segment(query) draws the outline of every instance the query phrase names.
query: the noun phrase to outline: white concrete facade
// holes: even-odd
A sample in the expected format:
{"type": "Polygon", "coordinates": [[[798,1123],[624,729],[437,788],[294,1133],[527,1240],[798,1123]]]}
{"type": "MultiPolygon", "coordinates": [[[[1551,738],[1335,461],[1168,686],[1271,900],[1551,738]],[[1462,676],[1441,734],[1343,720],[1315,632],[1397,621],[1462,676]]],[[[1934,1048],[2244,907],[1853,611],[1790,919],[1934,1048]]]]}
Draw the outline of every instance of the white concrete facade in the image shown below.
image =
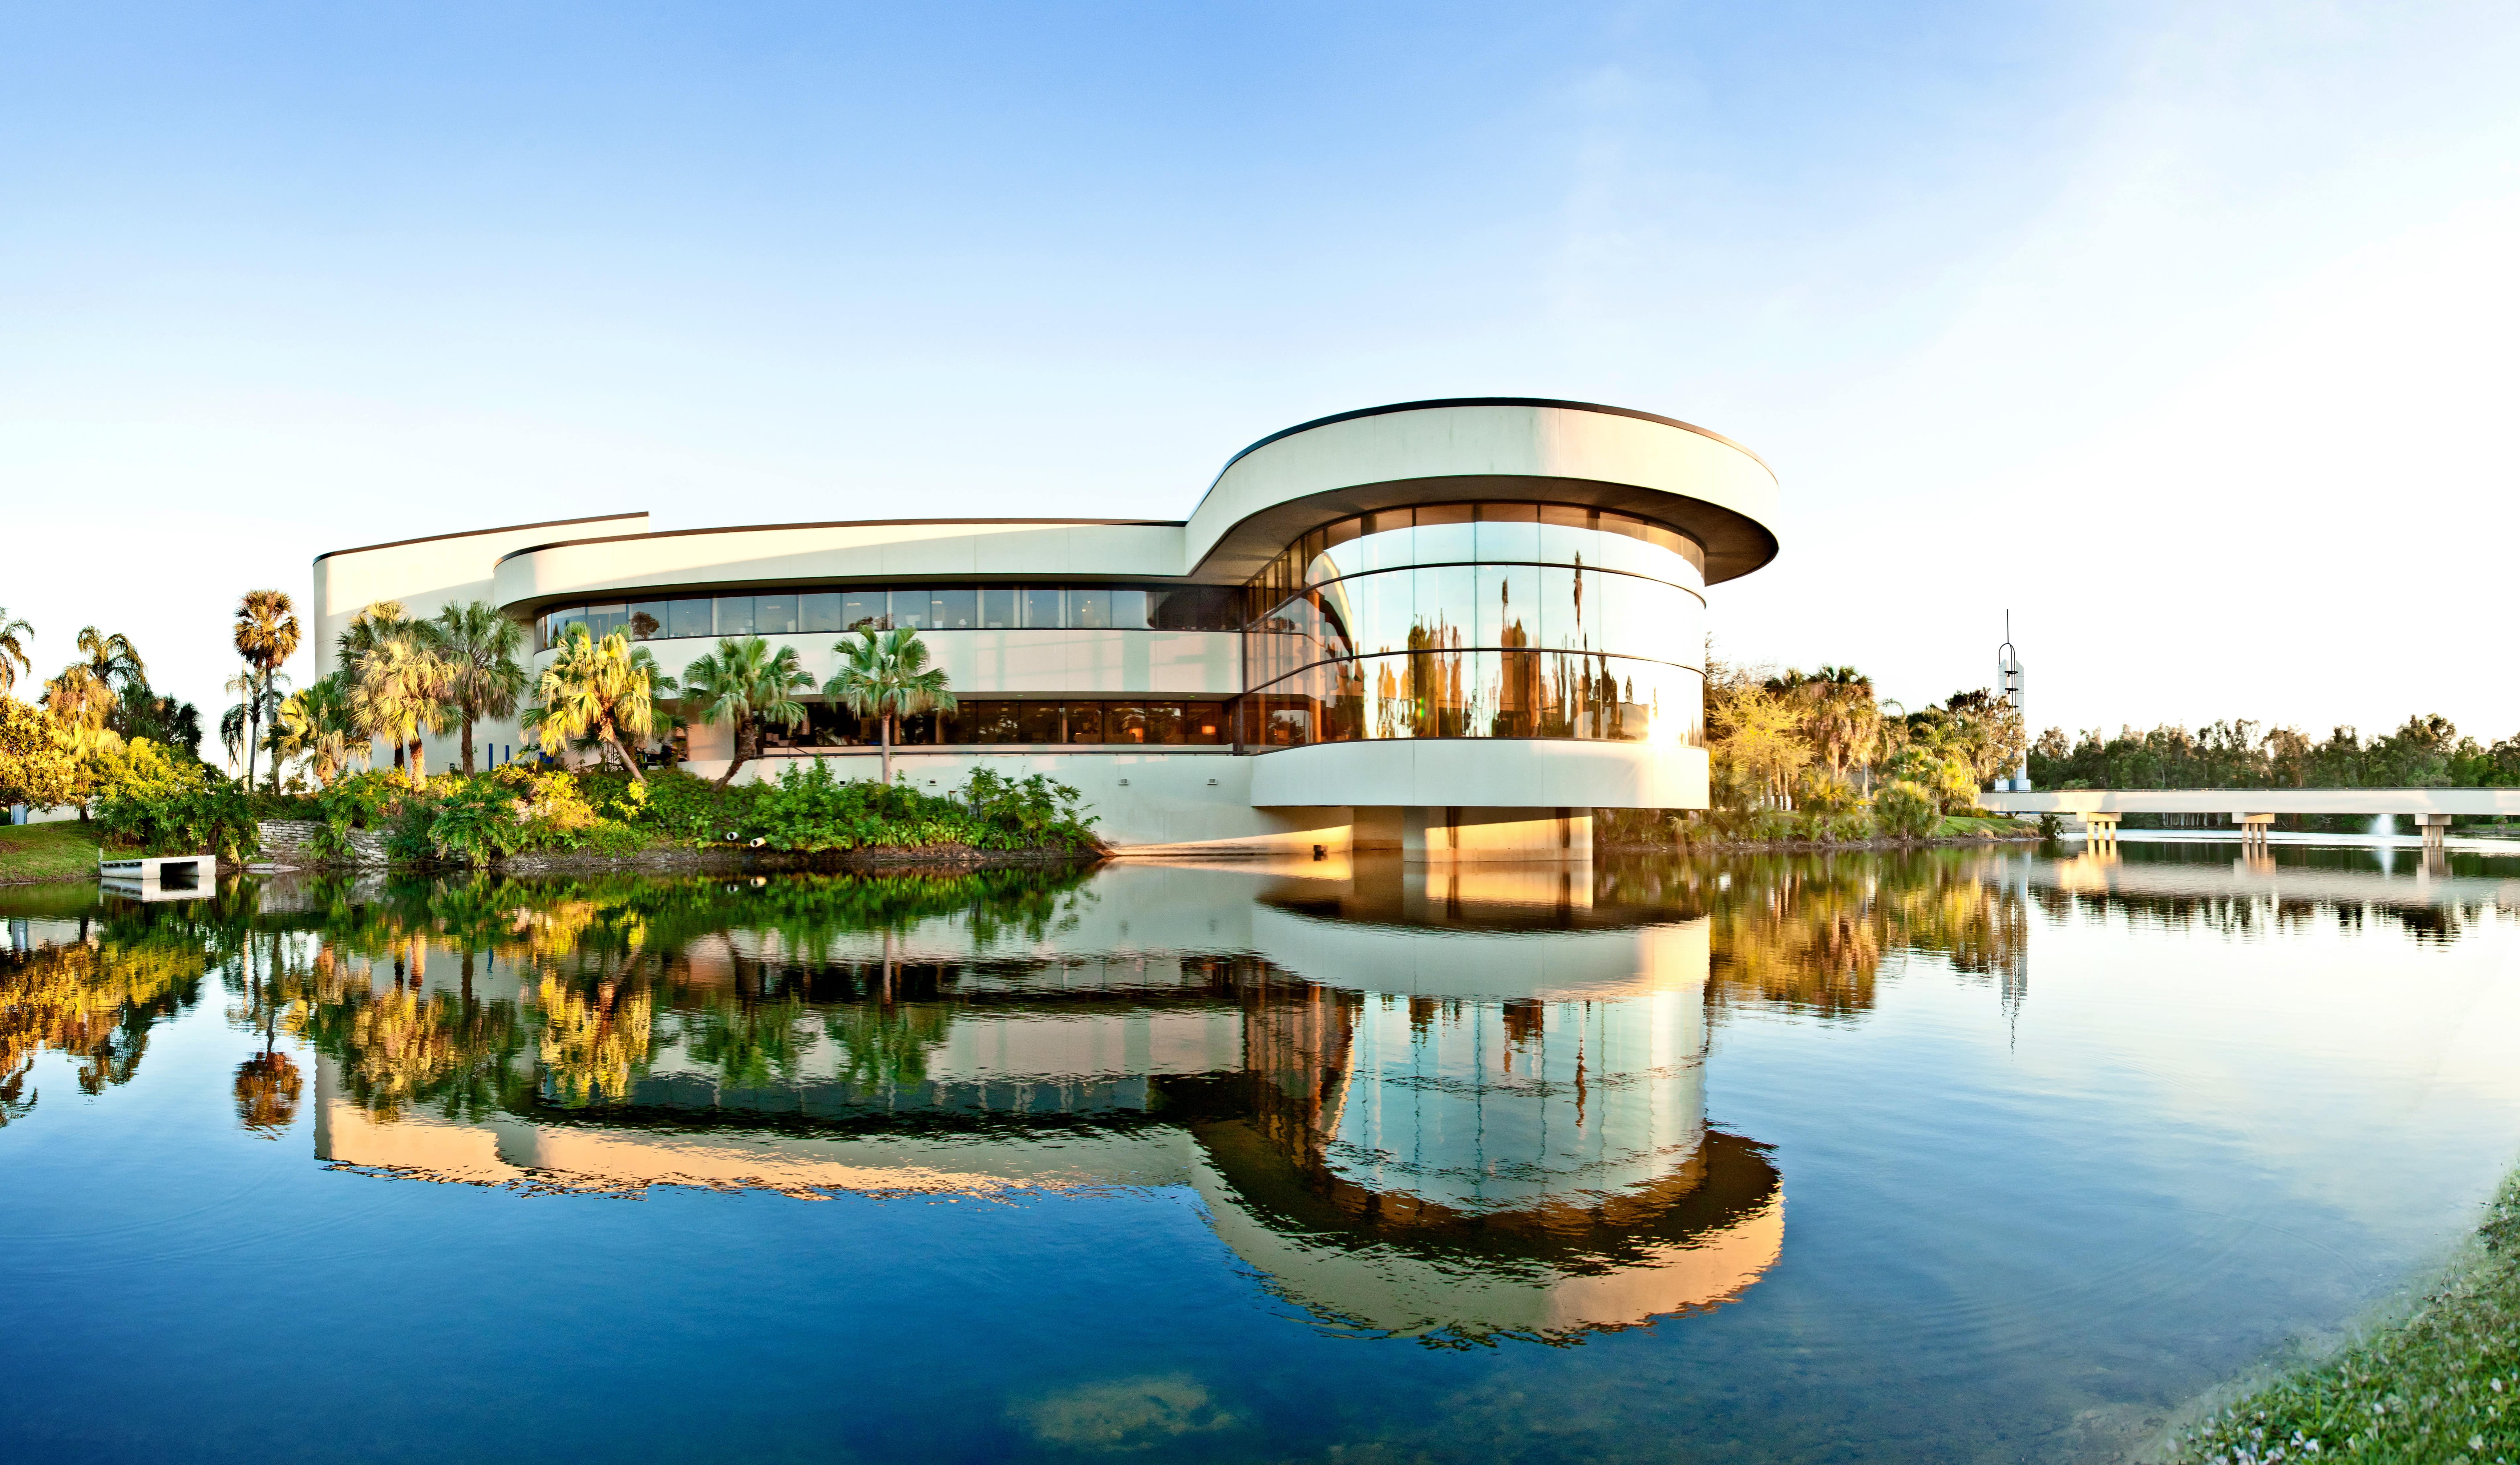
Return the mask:
{"type": "MultiPolygon", "coordinates": [[[[1436,628],[1402,652],[1329,648],[1302,675],[1256,688],[1243,622],[1148,629],[988,623],[922,634],[959,699],[1182,699],[1185,707],[1224,706],[1229,727],[1213,744],[954,742],[943,729],[897,755],[901,777],[945,790],[983,764],[1016,775],[1042,771],[1081,789],[1114,846],[1146,853],[1345,850],[1358,807],[1420,809],[1413,857],[1444,858],[1463,828],[1580,820],[1582,840],[1505,837],[1474,847],[1492,858],[1550,858],[1588,848],[1594,807],[1701,808],[1708,795],[1700,732],[1701,649],[1633,645],[1603,619],[1648,572],[1580,552],[1510,562],[1517,608],[1552,581],[1571,587],[1581,644],[1526,639],[1518,623],[1493,651],[1462,646],[1458,627],[1483,622],[1418,589],[1418,620],[1436,628]],[[1474,701],[1432,711],[1408,686],[1433,686],[1479,657],[1491,698],[1513,702],[1515,722],[1474,701]],[[1320,687],[1363,686],[1378,674],[1379,718],[1330,717],[1320,687]],[[1426,841],[1427,809],[1482,810],[1448,842],[1426,841]],[[1293,741],[1249,735],[1295,717],[1293,741]],[[1556,700],[1536,713],[1521,700],[1527,686],[1556,700]],[[1455,670],[1419,668],[1451,656],[1455,670]]],[[[331,670],[333,641],[364,604],[391,598],[415,616],[479,599],[527,623],[593,609],[755,595],[765,603],[859,587],[987,586],[1203,587],[1242,605],[1257,572],[1333,524],[1486,521],[1487,505],[1540,507],[1546,524],[1647,525],[1688,562],[1666,581],[1694,597],[1774,558],[1775,475],[1751,453],[1702,429],[1624,409],[1530,399],[1489,398],[1406,404],[1325,419],[1270,436],[1232,458],[1185,521],[855,521],[652,532],[643,514],[479,531],[333,553],[315,563],[318,673],[331,670]]],[[[837,668],[833,632],[780,631],[763,639],[792,648],[818,685],[837,668]]],[[[662,669],[677,674],[715,641],[679,628],[647,641],[662,669]]],[[[695,728],[687,748],[692,771],[714,776],[733,753],[722,731],[695,728]]],[[[513,721],[475,729],[486,762],[521,743],[513,721]]],[[[849,775],[873,772],[873,749],[817,746],[849,775]]],[[[1435,555],[1418,586],[1469,585],[1468,570],[1435,555]]],[[[431,769],[453,762],[453,733],[428,741],[431,769]]],[[[792,753],[746,767],[743,777],[776,776],[792,753]]]]}

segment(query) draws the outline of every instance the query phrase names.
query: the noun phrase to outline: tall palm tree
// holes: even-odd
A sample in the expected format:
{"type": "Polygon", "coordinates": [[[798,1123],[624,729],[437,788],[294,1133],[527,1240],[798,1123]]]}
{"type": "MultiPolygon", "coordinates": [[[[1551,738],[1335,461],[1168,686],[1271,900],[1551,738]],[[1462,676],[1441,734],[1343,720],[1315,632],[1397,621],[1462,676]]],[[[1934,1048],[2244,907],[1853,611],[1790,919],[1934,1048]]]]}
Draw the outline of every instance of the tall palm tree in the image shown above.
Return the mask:
{"type": "Polygon", "coordinates": [[[353,682],[352,720],[359,731],[406,752],[408,779],[416,790],[425,779],[423,734],[443,731],[447,722],[445,691],[449,667],[429,639],[407,629],[402,633],[384,637],[357,657],[353,682]]]}
{"type": "Polygon", "coordinates": [[[338,666],[350,666],[363,654],[388,639],[407,632],[411,624],[401,602],[382,599],[364,606],[337,637],[336,660],[338,666]]]}
{"type": "Polygon", "coordinates": [[[791,694],[814,686],[792,647],[782,647],[774,656],[765,640],[755,637],[721,639],[715,651],[691,663],[682,676],[686,711],[709,725],[731,718],[734,724],[734,756],[716,786],[726,787],[744,761],[758,755],[761,724],[777,723],[791,729],[807,720],[807,710],[791,694]]]}
{"type": "Polygon", "coordinates": [[[537,683],[534,706],[527,708],[521,721],[546,753],[561,754],[574,741],[595,741],[618,755],[634,781],[644,784],[644,775],[624,738],[646,739],[654,735],[666,719],[656,705],[657,696],[674,691],[675,679],[660,672],[646,646],[633,647],[627,636],[617,631],[596,642],[582,624],[574,624],[537,683]]]}
{"type": "MultiPolygon", "coordinates": [[[[246,591],[233,615],[232,643],[247,667],[244,679],[249,683],[245,702],[248,730],[245,750],[247,788],[252,786],[254,759],[261,724],[277,706],[279,668],[298,648],[302,632],[290,596],[277,588],[246,591]]],[[[273,768],[273,792],[277,793],[279,769],[273,768]]]]}
{"type": "Polygon", "coordinates": [[[76,644],[82,660],[71,664],[47,683],[47,704],[64,723],[89,734],[102,729],[119,702],[123,686],[146,681],[145,664],[130,640],[120,633],[103,633],[90,625],[81,629],[76,644]]]}
{"type": "Polygon", "coordinates": [[[19,674],[31,671],[31,664],[23,642],[36,634],[31,624],[22,618],[12,618],[4,607],[0,607],[0,697],[12,692],[19,674]]]}
{"type": "Polygon", "coordinates": [[[473,732],[476,720],[514,716],[528,685],[527,673],[518,659],[523,643],[524,627],[484,602],[476,601],[461,606],[447,606],[427,625],[451,669],[447,692],[448,703],[461,727],[461,768],[468,777],[475,771],[473,732]]]}
{"type": "Polygon", "coordinates": [[[947,688],[946,672],[928,667],[929,652],[914,628],[897,628],[881,631],[865,627],[855,639],[845,638],[833,645],[843,664],[822,690],[827,699],[846,704],[855,714],[879,718],[882,752],[882,784],[892,784],[893,728],[896,717],[935,709],[954,710],[959,705],[947,688]]]}
{"type": "Polygon", "coordinates": [[[276,724],[278,704],[288,687],[290,678],[276,670],[264,673],[248,664],[222,684],[222,690],[241,699],[222,713],[220,734],[230,764],[244,764],[247,789],[250,790],[255,747],[268,745],[268,737],[260,732],[257,713],[267,711],[276,724]]]}

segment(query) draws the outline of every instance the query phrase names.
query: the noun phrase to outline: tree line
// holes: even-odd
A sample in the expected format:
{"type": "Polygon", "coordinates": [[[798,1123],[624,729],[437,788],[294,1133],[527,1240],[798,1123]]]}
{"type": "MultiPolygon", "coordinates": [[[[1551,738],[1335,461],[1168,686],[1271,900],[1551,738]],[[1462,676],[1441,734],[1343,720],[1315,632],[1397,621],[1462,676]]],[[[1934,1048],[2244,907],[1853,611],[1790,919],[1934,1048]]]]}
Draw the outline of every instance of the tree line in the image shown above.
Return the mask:
{"type": "Polygon", "coordinates": [[[2366,787],[2520,787],[2520,734],[2486,746],[2459,732],[2451,720],[2435,713],[2410,717],[2396,730],[2365,740],[2353,725],[2338,725],[2317,742],[2289,725],[2270,727],[2252,720],[2219,721],[2194,729],[2167,723],[2142,732],[2124,726],[2114,736],[2094,727],[2070,736],[2061,728],[2047,729],[2030,749],[2030,775],[2039,789],[2348,788],[2366,787]]]}

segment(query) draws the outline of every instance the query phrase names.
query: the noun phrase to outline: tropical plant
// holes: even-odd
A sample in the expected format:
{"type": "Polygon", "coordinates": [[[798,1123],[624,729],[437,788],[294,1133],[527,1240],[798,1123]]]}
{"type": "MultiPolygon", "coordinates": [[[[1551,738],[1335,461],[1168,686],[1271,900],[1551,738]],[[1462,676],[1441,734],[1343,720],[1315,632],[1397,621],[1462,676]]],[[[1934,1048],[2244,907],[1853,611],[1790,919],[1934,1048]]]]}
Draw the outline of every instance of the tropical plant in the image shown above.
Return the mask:
{"type": "Polygon", "coordinates": [[[351,714],[352,691],[344,670],[340,670],[290,696],[278,708],[268,745],[277,760],[304,757],[310,766],[320,787],[330,784],[344,771],[353,758],[363,761],[370,755],[370,743],[359,735],[351,714]]]}
{"type": "Polygon", "coordinates": [[[11,618],[5,607],[0,607],[0,698],[12,693],[19,675],[31,671],[31,664],[23,642],[35,634],[34,628],[24,619],[11,618]]]}
{"type": "Polygon", "coordinates": [[[427,625],[450,670],[445,696],[460,729],[461,771],[469,777],[475,772],[473,732],[477,720],[513,716],[528,687],[528,676],[518,658],[523,645],[524,627],[485,602],[476,601],[461,606],[448,605],[427,625]]]}
{"type": "Polygon", "coordinates": [[[754,637],[721,639],[715,651],[689,664],[683,677],[684,706],[689,713],[707,725],[732,720],[734,756],[716,783],[722,788],[730,784],[742,763],[759,754],[760,729],[765,722],[793,728],[807,721],[807,709],[791,695],[814,686],[792,647],[781,647],[774,655],[765,639],[754,637]]]}
{"type": "Polygon", "coordinates": [[[574,624],[539,679],[533,704],[520,721],[547,754],[563,754],[572,742],[591,741],[616,755],[634,782],[645,782],[637,758],[624,739],[646,740],[657,734],[663,715],[656,699],[675,690],[675,679],[659,671],[646,646],[633,647],[625,635],[616,631],[596,642],[583,624],[574,624]]]}
{"type": "Polygon", "coordinates": [[[361,732],[406,752],[408,781],[416,790],[426,777],[423,734],[445,729],[447,665],[428,639],[407,628],[382,637],[355,657],[351,706],[352,723],[361,732]]]}
{"type": "Polygon", "coordinates": [[[0,695],[0,805],[22,803],[44,809],[69,803],[75,799],[81,772],[78,746],[69,731],[42,708],[0,695]]]}
{"type": "Polygon", "coordinates": [[[1921,839],[1930,833],[1940,820],[1940,805],[1933,792],[1916,782],[1902,779],[1890,783],[1873,799],[1872,809],[1876,825],[1895,839],[1921,839]]]}
{"type": "Polygon", "coordinates": [[[48,709],[68,728],[91,734],[105,731],[126,684],[146,682],[146,665],[128,638],[119,633],[102,633],[93,625],[81,629],[76,644],[82,660],[72,663],[46,684],[48,709]]]}
{"type": "Polygon", "coordinates": [[[98,803],[98,822],[111,843],[146,852],[189,852],[206,850],[240,864],[259,851],[258,819],[245,791],[235,784],[203,775],[164,793],[134,789],[109,793],[98,803]]]}
{"type": "Polygon", "coordinates": [[[959,705],[947,688],[946,672],[928,667],[929,651],[915,629],[905,627],[879,631],[870,627],[836,643],[833,649],[841,658],[841,667],[822,689],[826,699],[844,704],[861,717],[873,715],[880,721],[882,784],[889,788],[893,775],[892,755],[894,719],[932,709],[954,710],[959,705]]]}
{"type": "Polygon", "coordinates": [[[171,695],[159,695],[143,680],[124,684],[119,703],[109,718],[109,728],[126,740],[146,739],[172,749],[180,749],[185,756],[199,761],[202,733],[200,709],[171,695]]]}
{"type": "MultiPolygon", "coordinates": [[[[260,740],[260,727],[277,707],[281,665],[298,649],[301,632],[291,596],[277,588],[246,591],[233,614],[232,642],[246,668],[232,689],[243,691],[248,726],[245,749],[247,786],[252,785],[254,756],[260,740]]],[[[278,791],[279,767],[275,758],[272,773],[272,790],[278,791]]]]}

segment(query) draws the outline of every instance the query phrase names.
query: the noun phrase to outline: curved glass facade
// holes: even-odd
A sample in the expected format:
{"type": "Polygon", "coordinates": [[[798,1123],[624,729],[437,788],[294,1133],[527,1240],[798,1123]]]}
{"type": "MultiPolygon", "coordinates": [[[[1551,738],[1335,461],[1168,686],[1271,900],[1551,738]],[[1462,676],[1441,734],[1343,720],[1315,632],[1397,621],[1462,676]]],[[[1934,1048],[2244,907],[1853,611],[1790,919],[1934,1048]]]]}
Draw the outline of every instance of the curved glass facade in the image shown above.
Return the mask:
{"type": "Polygon", "coordinates": [[[1564,738],[1702,744],[1703,552],[1668,526],[1590,508],[1531,503],[1426,505],[1353,518],[1314,530],[1253,579],[1238,741],[1260,747],[1364,739],[1449,737],[1564,738]]]}

